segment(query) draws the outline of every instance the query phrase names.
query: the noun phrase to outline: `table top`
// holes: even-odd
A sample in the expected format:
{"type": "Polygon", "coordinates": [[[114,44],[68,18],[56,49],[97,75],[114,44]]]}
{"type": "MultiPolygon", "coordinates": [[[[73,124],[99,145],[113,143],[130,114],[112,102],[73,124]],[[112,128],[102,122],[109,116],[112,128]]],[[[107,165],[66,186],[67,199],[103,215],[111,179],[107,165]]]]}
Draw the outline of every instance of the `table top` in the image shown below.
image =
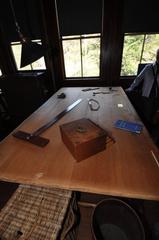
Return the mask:
{"type": "Polygon", "coordinates": [[[20,130],[31,133],[49,121],[73,102],[80,98],[82,99],[81,103],[73,109],[52,126],[40,135],[51,140],[43,149],[25,141],[20,140],[12,136],[12,133],[0,142],[0,179],[5,181],[32,184],[50,187],[57,187],[85,192],[144,199],[159,200],[159,190],[158,186],[159,180],[159,167],[156,160],[159,159],[159,153],[157,148],[153,143],[145,127],[140,134],[136,134],[115,128],[114,123],[119,119],[142,123],[136,112],[121,87],[114,87],[112,91],[105,87],[101,87],[95,90],[82,91],[88,88],[72,87],[68,88],[62,88],[57,92],[45,103],[19,126],[15,131],[20,130]],[[103,128],[115,139],[115,143],[112,142],[108,143],[105,150],[79,162],[76,161],[62,141],[59,127],[60,125],[83,117],[88,118],[103,128]],[[100,106],[99,111],[91,111],[87,100],[93,98],[99,102],[100,106]],[[67,98],[61,99],[56,96],[61,93],[65,93],[67,98]],[[93,97],[93,92],[108,92],[97,94],[93,97]]]}

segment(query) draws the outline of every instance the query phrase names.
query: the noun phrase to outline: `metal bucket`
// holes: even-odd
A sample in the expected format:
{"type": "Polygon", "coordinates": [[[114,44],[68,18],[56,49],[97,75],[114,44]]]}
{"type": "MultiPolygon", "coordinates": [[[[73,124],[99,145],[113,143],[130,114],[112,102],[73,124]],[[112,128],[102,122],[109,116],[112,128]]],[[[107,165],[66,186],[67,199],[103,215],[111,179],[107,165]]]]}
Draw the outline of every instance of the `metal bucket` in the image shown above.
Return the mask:
{"type": "Polygon", "coordinates": [[[145,240],[145,234],[143,226],[140,220],[140,219],[136,213],[129,205],[122,201],[114,198],[103,200],[97,204],[93,212],[92,217],[92,231],[93,239],[96,240],[145,240]]]}

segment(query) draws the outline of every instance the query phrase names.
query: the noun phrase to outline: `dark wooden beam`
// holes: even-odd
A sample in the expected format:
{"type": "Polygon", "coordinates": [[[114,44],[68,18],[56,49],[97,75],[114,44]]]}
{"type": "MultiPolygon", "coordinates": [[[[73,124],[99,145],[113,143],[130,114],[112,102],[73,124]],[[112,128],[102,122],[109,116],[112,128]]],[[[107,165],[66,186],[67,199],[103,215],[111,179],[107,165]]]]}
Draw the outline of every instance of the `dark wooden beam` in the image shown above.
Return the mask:
{"type": "Polygon", "coordinates": [[[123,42],[124,36],[122,31],[123,1],[121,0],[103,0],[103,24],[102,29],[101,50],[101,80],[107,85],[111,86],[116,85],[120,85],[120,73],[122,57],[123,42]]]}
{"type": "Polygon", "coordinates": [[[62,86],[62,82],[64,79],[64,65],[62,55],[62,46],[61,44],[59,31],[58,20],[56,4],[56,0],[41,0],[41,8],[43,17],[44,35],[46,43],[47,48],[46,59],[46,63],[48,72],[51,79],[51,87],[50,85],[52,92],[58,91],[57,90],[62,86]]]}

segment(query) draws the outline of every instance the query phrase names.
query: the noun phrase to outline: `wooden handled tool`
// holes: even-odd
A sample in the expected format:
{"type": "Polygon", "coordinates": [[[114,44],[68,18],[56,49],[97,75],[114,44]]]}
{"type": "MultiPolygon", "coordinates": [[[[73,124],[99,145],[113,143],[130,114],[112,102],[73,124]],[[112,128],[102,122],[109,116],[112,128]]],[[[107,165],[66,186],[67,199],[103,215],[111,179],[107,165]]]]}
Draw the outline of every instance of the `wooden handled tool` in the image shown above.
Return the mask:
{"type": "Polygon", "coordinates": [[[13,132],[13,136],[19,139],[30,142],[31,143],[40,147],[43,147],[47,145],[49,141],[49,139],[44,138],[39,135],[41,134],[50,127],[63,117],[64,115],[70,111],[79,104],[82,100],[83,99],[78,99],[78,100],[74,102],[70,105],[68,106],[61,112],[50,121],[32,133],[28,133],[23,131],[18,131],[14,133],[13,132]]]}

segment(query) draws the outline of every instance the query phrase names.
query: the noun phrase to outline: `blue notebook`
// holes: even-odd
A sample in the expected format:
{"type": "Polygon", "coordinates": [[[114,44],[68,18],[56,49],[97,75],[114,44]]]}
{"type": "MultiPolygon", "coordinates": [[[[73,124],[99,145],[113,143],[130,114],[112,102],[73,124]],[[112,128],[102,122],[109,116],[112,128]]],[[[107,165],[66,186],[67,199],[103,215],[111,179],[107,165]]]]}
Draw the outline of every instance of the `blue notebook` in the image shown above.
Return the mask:
{"type": "Polygon", "coordinates": [[[132,122],[122,120],[118,120],[116,121],[114,126],[117,128],[129,131],[135,133],[140,133],[142,131],[143,127],[143,125],[138,123],[132,122]]]}

